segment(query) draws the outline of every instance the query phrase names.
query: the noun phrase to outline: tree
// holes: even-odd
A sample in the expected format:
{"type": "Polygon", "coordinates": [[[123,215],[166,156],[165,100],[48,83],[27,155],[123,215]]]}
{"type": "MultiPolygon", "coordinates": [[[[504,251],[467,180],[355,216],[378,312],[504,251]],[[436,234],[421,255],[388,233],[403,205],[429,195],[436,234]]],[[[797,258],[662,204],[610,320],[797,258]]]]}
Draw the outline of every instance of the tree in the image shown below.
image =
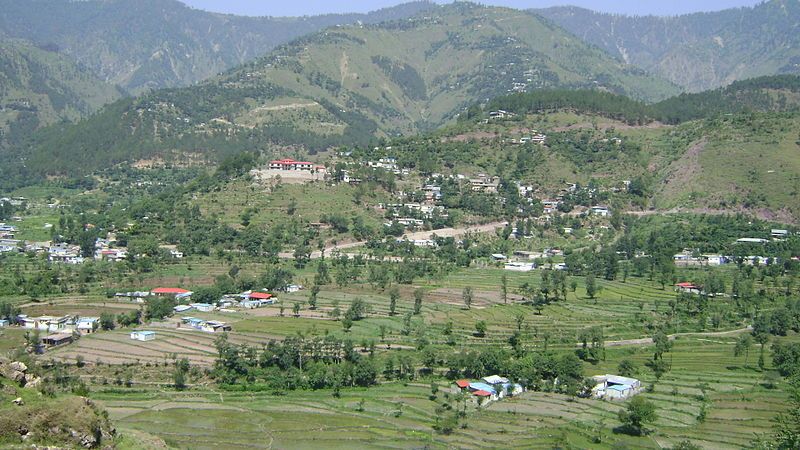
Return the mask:
{"type": "Polygon", "coordinates": [[[644,425],[650,423],[657,421],[656,405],[640,396],[635,396],[629,403],[626,409],[620,410],[618,414],[619,420],[634,434],[641,435],[645,433],[644,425]]]}
{"type": "Polygon", "coordinates": [[[654,355],[653,359],[654,361],[663,359],[663,354],[669,352],[672,347],[672,342],[666,334],[662,331],[659,331],[654,334],[652,338],[654,345],[654,355]]]}
{"type": "Polygon", "coordinates": [[[504,304],[507,303],[508,294],[508,290],[507,277],[504,273],[501,277],[501,291],[502,299],[504,304]]]}
{"type": "Polygon", "coordinates": [[[624,359],[618,364],[617,372],[622,376],[628,377],[632,377],[638,373],[638,368],[634,362],[628,359],[624,359]]]}
{"type": "Polygon", "coordinates": [[[473,292],[472,287],[468,286],[463,289],[462,294],[462,299],[467,309],[471,309],[472,299],[473,301],[473,292]]]}
{"type": "Polygon", "coordinates": [[[351,329],[353,325],[353,319],[345,315],[345,316],[342,320],[342,325],[345,332],[349,332],[351,329]]]}
{"type": "Polygon", "coordinates": [[[192,302],[197,303],[216,304],[222,296],[222,292],[215,286],[210,287],[201,287],[193,290],[192,295],[192,302]]]}
{"type": "Polygon", "coordinates": [[[485,337],[487,329],[487,324],[484,320],[480,320],[476,322],[475,327],[476,331],[476,335],[480,337],[485,337]]]}
{"type": "Polygon", "coordinates": [[[737,339],[734,350],[734,356],[738,357],[745,354],[745,359],[744,366],[747,367],[749,355],[750,348],[752,347],[753,340],[751,334],[747,333],[742,335],[737,339]]]}
{"type": "Polygon", "coordinates": [[[770,341],[770,335],[766,333],[759,333],[754,336],[755,340],[760,346],[760,351],[758,363],[759,369],[763,371],[765,368],[765,359],[764,355],[765,349],[766,344],[770,341]]]}
{"type": "Polygon", "coordinates": [[[359,321],[365,317],[368,311],[368,306],[363,299],[358,298],[353,301],[348,309],[345,313],[345,317],[349,317],[353,321],[359,321]]]}
{"type": "Polygon", "coordinates": [[[295,302],[293,305],[292,309],[294,317],[297,318],[301,315],[300,314],[301,306],[299,302],[295,302]]]}
{"type": "Polygon", "coordinates": [[[314,284],[311,288],[310,290],[310,294],[308,302],[310,311],[311,310],[316,310],[317,306],[317,297],[320,291],[320,287],[318,284],[314,284]]]}
{"type": "Polygon", "coordinates": [[[520,312],[515,315],[515,320],[518,333],[519,332],[521,332],[525,321],[525,314],[522,312],[520,312]]]}
{"type": "Polygon", "coordinates": [[[800,387],[796,381],[791,383],[790,392],[790,406],[786,411],[778,415],[776,419],[774,442],[774,448],[777,450],[795,450],[800,448],[800,387]]]}
{"type": "Polygon", "coordinates": [[[116,325],[116,319],[115,315],[107,312],[103,312],[100,316],[100,329],[107,331],[114,330],[116,325]]]}
{"type": "Polygon", "coordinates": [[[396,315],[397,302],[400,296],[399,291],[397,287],[393,287],[389,293],[390,300],[389,309],[389,315],[392,316],[396,315]]]}
{"type": "Polygon", "coordinates": [[[186,388],[186,381],[185,383],[186,376],[189,370],[190,364],[188,359],[183,358],[175,362],[175,368],[173,376],[175,390],[182,390],[186,388]]]}
{"type": "Polygon", "coordinates": [[[598,292],[598,288],[596,284],[596,280],[594,274],[590,274],[586,276],[585,285],[587,296],[591,299],[595,299],[595,297],[598,292]]]}
{"type": "Polygon", "coordinates": [[[420,315],[424,297],[424,290],[420,289],[416,289],[414,292],[414,315],[420,315]]]}
{"type": "Polygon", "coordinates": [[[174,300],[166,297],[155,297],[147,300],[147,306],[145,314],[145,318],[148,320],[161,320],[173,314],[174,300]]]}

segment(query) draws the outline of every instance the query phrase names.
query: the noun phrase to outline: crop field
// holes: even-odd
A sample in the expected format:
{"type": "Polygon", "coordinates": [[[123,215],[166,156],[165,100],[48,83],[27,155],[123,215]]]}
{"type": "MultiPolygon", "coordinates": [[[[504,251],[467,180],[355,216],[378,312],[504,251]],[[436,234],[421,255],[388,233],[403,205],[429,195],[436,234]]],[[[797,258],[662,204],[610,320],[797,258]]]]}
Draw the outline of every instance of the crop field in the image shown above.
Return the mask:
{"type": "MultiPolygon", "coordinates": [[[[733,358],[731,340],[714,342],[697,338],[679,339],[671,353],[673,369],[658,382],[653,391],[642,394],[657,405],[659,417],[654,426],[658,431],[646,437],[634,437],[615,432],[620,403],[571,397],[552,393],[527,393],[479,408],[470,402],[466,424],[448,436],[433,433],[431,427],[436,419],[436,407],[454,396],[453,389],[442,380],[436,401],[429,400],[430,384],[424,380],[406,383],[388,382],[374,388],[343,390],[339,399],[328,390],[284,393],[279,395],[256,392],[228,392],[200,387],[184,392],[165,392],[143,387],[126,394],[98,389],[92,396],[103,403],[122,430],[131,429],[150,433],[179,448],[214,448],[224,443],[227,448],[356,448],[365,446],[387,448],[456,448],[501,447],[547,448],[570,445],[577,448],[617,448],[622,445],[634,448],[665,448],[687,439],[707,449],[731,449],[745,447],[756,435],[770,431],[772,417],[784,408],[785,396],[782,390],[765,386],[762,373],[752,368],[743,368],[741,358],[733,358]]],[[[621,359],[630,359],[640,366],[651,356],[648,348],[630,347],[609,350],[607,360],[595,366],[586,365],[587,375],[612,372],[621,359]]],[[[644,369],[639,376],[646,385],[654,381],[644,369]]]]}

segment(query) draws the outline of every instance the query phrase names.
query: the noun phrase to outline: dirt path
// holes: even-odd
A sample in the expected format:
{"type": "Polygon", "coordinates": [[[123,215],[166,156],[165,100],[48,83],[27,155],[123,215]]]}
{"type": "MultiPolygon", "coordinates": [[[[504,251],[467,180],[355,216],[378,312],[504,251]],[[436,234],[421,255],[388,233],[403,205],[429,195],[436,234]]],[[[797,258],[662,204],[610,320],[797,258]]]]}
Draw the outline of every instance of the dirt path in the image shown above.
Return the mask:
{"type": "MultiPolygon", "coordinates": [[[[669,340],[673,341],[679,337],[717,337],[734,336],[746,332],[751,331],[752,327],[750,327],[740,329],[718,332],[695,332],[679,333],[668,335],[669,340]]],[[[609,341],[605,342],[605,347],[615,347],[639,345],[641,346],[653,344],[653,338],[640,338],[638,339],[633,339],[614,341],[609,341]]],[[[578,347],[583,346],[580,343],[575,345],[578,347]]]]}
{"type": "MultiPolygon", "coordinates": [[[[429,231],[422,231],[404,234],[403,238],[410,240],[421,240],[428,239],[434,234],[439,237],[460,237],[470,233],[482,233],[491,232],[504,227],[506,222],[496,222],[482,225],[456,228],[447,228],[429,231]]],[[[328,246],[324,249],[325,254],[329,255],[333,252],[356,248],[364,246],[368,241],[355,241],[357,242],[342,243],[328,246]]],[[[295,258],[293,252],[284,252],[279,254],[280,258],[289,259],[295,258]]],[[[322,254],[319,250],[311,253],[311,259],[319,259],[322,254]]]]}

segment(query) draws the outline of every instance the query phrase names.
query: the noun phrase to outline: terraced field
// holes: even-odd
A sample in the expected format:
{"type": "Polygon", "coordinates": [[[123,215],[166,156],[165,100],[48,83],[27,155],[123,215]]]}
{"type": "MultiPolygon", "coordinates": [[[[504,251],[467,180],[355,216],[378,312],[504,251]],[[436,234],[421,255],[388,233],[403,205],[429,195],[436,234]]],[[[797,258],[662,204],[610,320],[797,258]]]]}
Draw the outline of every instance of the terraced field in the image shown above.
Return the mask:
{"type": "MultiPolygon", "coordinates": [[[[430,384],[424,380],[413,383],[388,382],[371,389],[342,390],[340,399],[332,396],[330,391],[288,392],[281,396],[259,393],[237,393],[201,388],[179,393],[142,390],[127,394],[95,392],[93,397],[101,400],[122,429],[133,429],[151,433],[180,448],[238,448],[436,448],[549,448],[568,445],[578,448],[665,448],[687,439],[707,449],[736,449],[748,445],[755,435],[770,431],[773,417],[784,408],[785,395],[778,389],[770,389],[762,385],[763,372],[741,366],[741,358],[732,357],[732,340],[715,342],[694,338],[678,339],[671,355],[673,369],[645,397],[656,403],[659,418],[652,428],[658,430],[645,438],[616,433],[620,403],[576,398],[550,393],[529,393],[479,408],[472,403],[464,426],[449,436],[432,433],[436,406],[443,402],[451,388],[441,389],[437,401],[430,401],[430,384]],[[702,420],[698,417],[705,403],[706,416],[702,420]],[[363,412],[358,406],[363,400],[363,412]]],[[[641,366],[651,355],[648,348],[622,348],[608,350],[608,360],[595,366],[586,365],[587,376],[612,371],[622,358],[631,359],[641,366]]],[[[647,385],[654,380],[645,368],[639,376],[647,385]]]]}
{"type": "MultiPolygon", "coordinates": [[[[106,364],[114,364],[157,363],[172,360],[173,354],[179,358],[187,358],[192,365],[211,366],[217,354],[214,342],[219,335],[192,330],[157,327],[144,327],[140,329],[156,331],[156,340],[143,342],[130,338],[130,330],[119,330],[91,334],[83,337],[75,343],[46,352],[46,358],[73,363],[78,355],[82,355],[87,362],[101,361],[106,364]]],[[[230,335],[229,341],[239,344],[259,345],[267,342],[276,336],[254,333],[236,333],[230,335]]]]}

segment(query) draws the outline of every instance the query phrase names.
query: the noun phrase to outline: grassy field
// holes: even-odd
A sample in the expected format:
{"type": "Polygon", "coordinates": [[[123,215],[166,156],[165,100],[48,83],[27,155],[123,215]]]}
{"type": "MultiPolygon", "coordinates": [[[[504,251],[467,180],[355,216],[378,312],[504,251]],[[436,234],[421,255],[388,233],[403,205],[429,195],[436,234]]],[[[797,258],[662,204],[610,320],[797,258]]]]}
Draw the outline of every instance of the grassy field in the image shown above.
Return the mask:
{"type": "MultiPolygon", "coordinates": [[[[764,387],[764,374],[753,368],[743,368],[741,358],[733,358],[732,341],[686,338],[678,341],[670,355],[674,367],[651,392],[641,394],[657,404],[659,419],[653,426],[657,431],[646,437],[634,437],[615,432],[620,403],[576,398],[550,393],[528,393],[481,408],[471,404],[465,426],[448,437],[432,432],[436,406],[446,401],[450,388],[446,381],[436,380],[442,387],[436,401],[429,400],[430,384],[425,379],[409,383],[389,382],[372,389],[344,389],[338,399],[330,391],[288,392],[282,395],[226,392],[200,387],[184,392],[163,391],[134,384],[132,392],[126,394],[99,388],[91,395],[102,402],[120,428],[146,431],[179,448],[215,448],[223,444],[228,448],[417,448],[425,446],[437,448],[552,448],[556,446],[580,448],[665,448],[687,439],[707,449],[731,449],[746,446],[755,435],[770,431],[772,417],[784,407],[785,395],[781,390],[764,387]],[[704,407],[706,417],[698,419],[704,407]]],[[[609,349],[606,362],[586,366],[587,375],[613,372],[621,359],[630,359],[641,366],[650,355],[647,348],[609,349]]],[[[639,377],[647,384],[654,380],[644,369],[639,377]]]]}

